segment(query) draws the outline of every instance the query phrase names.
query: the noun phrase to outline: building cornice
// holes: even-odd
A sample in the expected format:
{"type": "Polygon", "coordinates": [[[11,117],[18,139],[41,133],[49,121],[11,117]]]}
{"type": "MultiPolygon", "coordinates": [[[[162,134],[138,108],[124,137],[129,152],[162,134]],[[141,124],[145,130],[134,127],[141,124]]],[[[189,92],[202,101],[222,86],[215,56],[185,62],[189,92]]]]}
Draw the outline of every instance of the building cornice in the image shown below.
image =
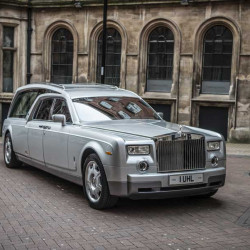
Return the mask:
{"type": "MultiPolygon", "coordinates": [[[[97,6],[102,6],[104,1],[100,0],[42,0],[31,0],[30,2],[30,6],[34,8],[44,8],[69,7],[73,7],[77,5],[78,3],[78,7],[97,6]]],[[[160,4],[181,4],[181,0],[143,0],[145,1],[139,0],[109,0],[109,5],[117,6],[136,5],[160,4]]],[[[24,7],[28,7],[28,0],[1,0],[0,2],[0,6],[9,6],[24,7]]],[[[189,4],[192,5],[200,3],[217,2],[229,2],[228,0],[189,0],[189,4]]],[[[238,2],[241,0],[231,0],[230,2],[238,2]]]]}

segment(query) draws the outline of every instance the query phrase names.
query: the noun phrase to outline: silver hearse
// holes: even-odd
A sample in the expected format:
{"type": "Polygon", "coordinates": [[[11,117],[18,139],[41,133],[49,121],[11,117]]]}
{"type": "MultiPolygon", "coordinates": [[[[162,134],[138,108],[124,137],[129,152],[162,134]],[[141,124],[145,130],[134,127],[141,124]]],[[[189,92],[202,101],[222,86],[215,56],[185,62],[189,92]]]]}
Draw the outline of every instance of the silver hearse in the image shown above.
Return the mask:
{"type": "Polygon", "coordinates": [[[144,100],[134,93],[113,86],[92,84],[88,85],[79,85],[33,84],[18,89],[12,102],[8,116],[3,125],[4,151],[4,157],[7,168],[15,168],[24,163],[28,164],[83,186],[84,193],[91,207],[98,209],[102,209],[114,206],[119,197],[129,197],[135,199],[151,199],[184,196],[196,196],[209,197],[215,194],[219,188],[224,185],[226,172],[226,156],[224,139],[220,134],[202,129],[170,123],[163,120],[160,113],[156,113],[144,100]]]}

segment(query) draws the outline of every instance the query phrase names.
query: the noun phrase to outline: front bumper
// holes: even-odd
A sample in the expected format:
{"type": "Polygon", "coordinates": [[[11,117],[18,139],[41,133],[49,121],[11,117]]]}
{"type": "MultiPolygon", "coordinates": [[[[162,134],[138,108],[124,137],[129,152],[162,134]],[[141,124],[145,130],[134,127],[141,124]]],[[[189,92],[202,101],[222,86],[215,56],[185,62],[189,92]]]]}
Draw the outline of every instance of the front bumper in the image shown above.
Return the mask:
{"type": "Polygon", "coordinates": [[[226,170],[224,167],[219,168],[209,169],[191,171],[179,172],[164,173],[136,174],[127,174],[127,182],[123,182],[109,181],[109,187],[111,195],[127,197],[134,199],[153,199],[173,197],[188,196],[203,194],[208,193],[223,186],[225,182],[226,170]],[[203,175],[203,182],[198,184],[177,185],[173,186],[169,186],[169,176],[174,175],[196,174],[201,172],[203,175]]]}

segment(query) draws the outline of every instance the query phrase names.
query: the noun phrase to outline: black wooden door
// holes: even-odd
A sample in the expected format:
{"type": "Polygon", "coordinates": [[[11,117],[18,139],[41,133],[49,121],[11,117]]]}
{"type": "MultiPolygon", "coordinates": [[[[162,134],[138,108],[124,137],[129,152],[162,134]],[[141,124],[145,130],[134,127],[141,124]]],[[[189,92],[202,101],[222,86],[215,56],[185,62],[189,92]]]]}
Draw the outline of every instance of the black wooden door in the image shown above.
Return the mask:
{"type": "Polygon", "coordinates": [[[225,139],[226,140],[227,140],[228,122],[228,108],[222,107],[205,107],[201,106],[200,108],[199,121],[199,127],[217,132],[223,135],[225,139]]]}
{"type": "MultiPolygon", "coordinates": [[[[11,104],[6,103],[2,103],[2,115],[1,120],[2,118],[1,122],[1,129],[2,127],[4,121],[7,117],[10,105],[11,104]]],[[[2,128],[0,132],[0,134],[2,134],[2,128]]]]}
{"type": "Polygon", "coordinates": [[[163,113],[163,119],[167,121],[171,121],[171,105],[163,104],[150,104],[152,107],[153,108],[156,110],[154,111],[161,112],[163,113]]]}

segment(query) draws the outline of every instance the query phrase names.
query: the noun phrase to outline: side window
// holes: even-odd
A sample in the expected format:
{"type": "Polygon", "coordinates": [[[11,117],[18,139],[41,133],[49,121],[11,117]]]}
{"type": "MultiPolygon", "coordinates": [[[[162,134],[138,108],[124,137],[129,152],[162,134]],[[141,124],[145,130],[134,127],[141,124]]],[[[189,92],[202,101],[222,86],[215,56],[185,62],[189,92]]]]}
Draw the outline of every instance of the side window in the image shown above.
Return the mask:
{"type": "Polygon", "coordinates": [[[51,116],[50,113],[53,102],[53,99],[46,99],[42,101],[40,105],[39,105],[37,110],[35,114],[33,119],[38,120],[51,120],[51,116]]]}
{"type": "Polygon", "coordinates": [[[25,118],[29,110],[39,94],[41,94],[39,91],[39,90],[35,91],[29,91],[21,92],[16,99],[14,104],[13,105],[10,115],[10,117],[21,118],[25,118]]]}
{"type": "Polygon", "coordinates": [[[72,123],[72,121],[68,107],[66,101],[62,99],[57,99],[54,106],[53,110],[52,115],[58,114],[62,114],[66,116],[66,122],[71,123],[72,123]]]}

